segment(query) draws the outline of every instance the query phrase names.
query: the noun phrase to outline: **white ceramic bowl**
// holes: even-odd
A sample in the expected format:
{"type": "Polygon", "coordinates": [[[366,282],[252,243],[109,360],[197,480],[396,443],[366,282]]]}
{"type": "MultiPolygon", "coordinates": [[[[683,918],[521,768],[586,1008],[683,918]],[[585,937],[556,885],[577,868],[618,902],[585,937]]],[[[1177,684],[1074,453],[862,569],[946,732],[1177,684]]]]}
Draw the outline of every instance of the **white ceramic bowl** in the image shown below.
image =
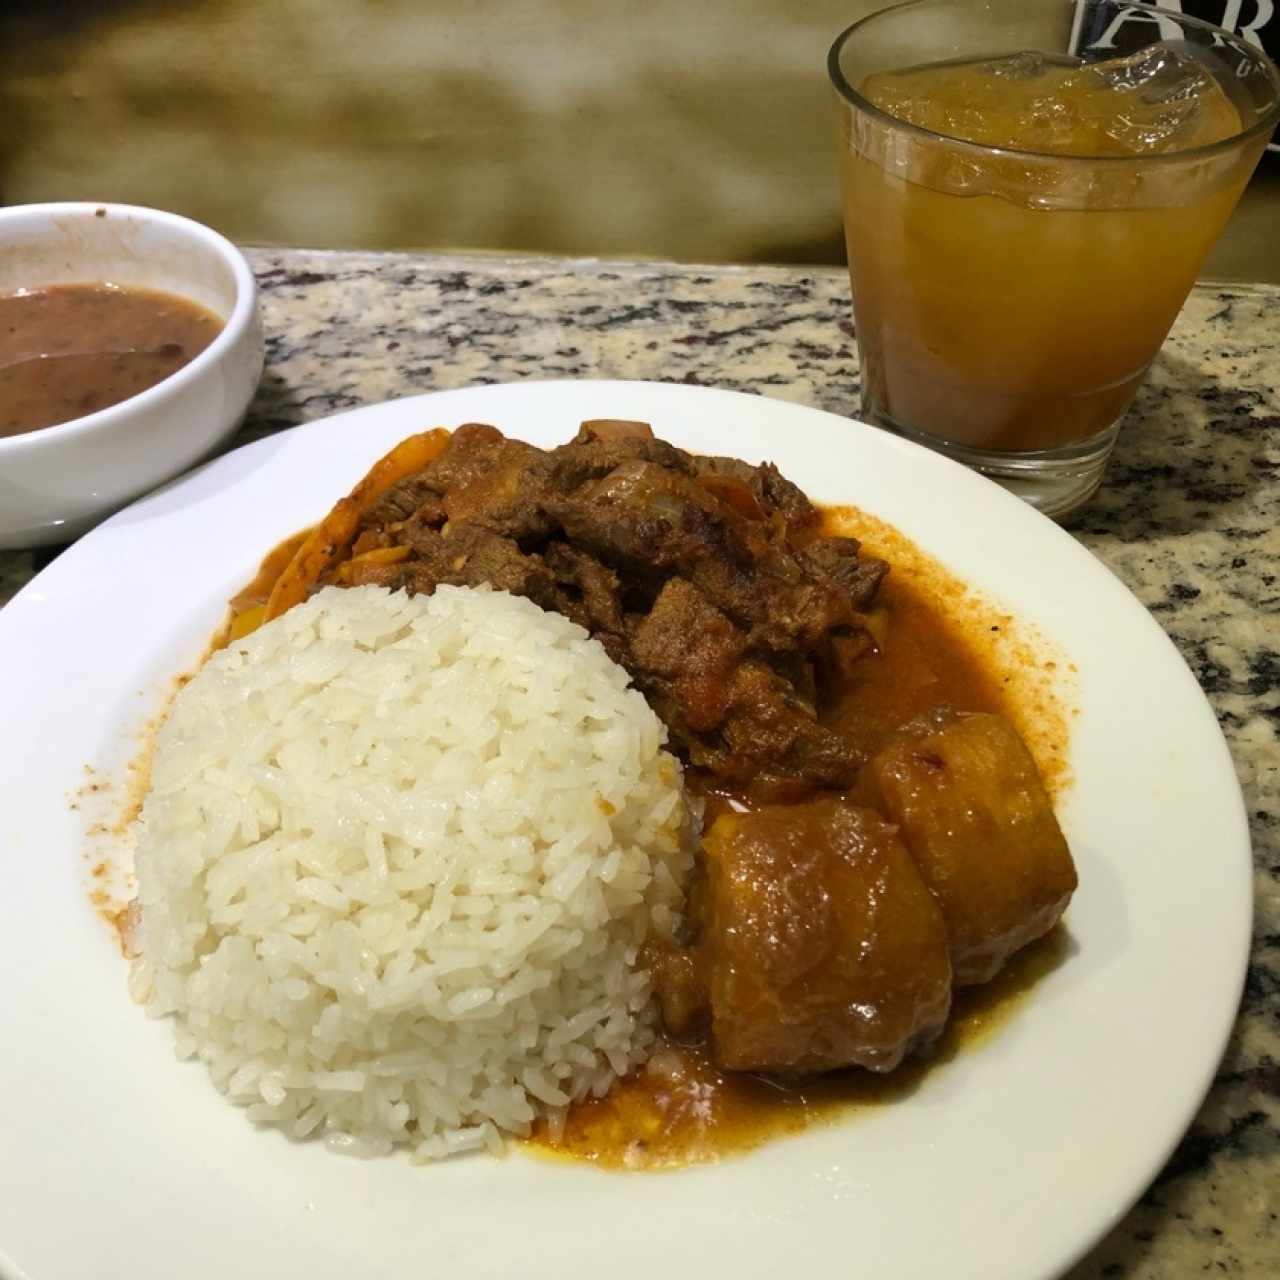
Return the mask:
{"type": "Polygon", "coordinates": [[[59,203],[0,208],[0,295],[25,287],[99,281],[162,290],[188,297],[223,318],[225,326],[209,347],[164,381],[120,403],[57,426],[0,440],[0,548],[17,548],[69,541],[127,502],[191,466],[235,431],[254,393],[263,367],[263,340],[255,280],[245,258],[228,240],[196,222],[167,212],[114,204],[59,203]]]}

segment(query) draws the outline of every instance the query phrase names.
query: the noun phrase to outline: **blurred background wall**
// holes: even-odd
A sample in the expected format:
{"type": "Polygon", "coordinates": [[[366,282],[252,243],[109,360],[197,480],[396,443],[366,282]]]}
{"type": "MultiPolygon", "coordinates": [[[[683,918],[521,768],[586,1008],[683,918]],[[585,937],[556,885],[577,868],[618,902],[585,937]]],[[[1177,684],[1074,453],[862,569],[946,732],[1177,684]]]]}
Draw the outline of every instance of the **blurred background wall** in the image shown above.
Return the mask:
{"type": "MultiPolygon", "coordinates": [[[[1,0],[0,5],[0,203],[72,198],[132,201],[186,212],[243,242],[370,248],[469,248],[730,262],[842,263],[834,160],[835,120],[825,73],[825,52],[837,31],[885,0],[179,0],[1,0]]],[[[1280,173],[1267,172],[1253,187],[1207,274],[1280,281],[1280,173]]]]}

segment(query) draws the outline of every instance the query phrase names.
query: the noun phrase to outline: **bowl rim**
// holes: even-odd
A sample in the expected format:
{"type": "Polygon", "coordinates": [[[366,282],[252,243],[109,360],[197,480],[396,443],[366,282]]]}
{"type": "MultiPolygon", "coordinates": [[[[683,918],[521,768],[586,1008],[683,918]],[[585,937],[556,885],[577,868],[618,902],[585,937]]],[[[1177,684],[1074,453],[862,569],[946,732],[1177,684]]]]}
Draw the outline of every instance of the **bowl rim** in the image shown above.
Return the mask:
{"type": "Polygon", "coordinates": [[[94,219],[106,215],[166,226],[180,232],[212,251],[230,267],[236,289],[232,308],[215,339],[193,359],[157,383],[117,403],[65,422],[0,439],[0,458],[7,460],[111,428],[142,410],[152,408],[176,394],[224,358],[251,328],[257,308],[257,284],[253,271],[241,250],[222,234],[193,219],[164,210],[106,201],[65,201],[0,207],[0,248],[4,243],[5,224],[37,216],[94,219]]]}

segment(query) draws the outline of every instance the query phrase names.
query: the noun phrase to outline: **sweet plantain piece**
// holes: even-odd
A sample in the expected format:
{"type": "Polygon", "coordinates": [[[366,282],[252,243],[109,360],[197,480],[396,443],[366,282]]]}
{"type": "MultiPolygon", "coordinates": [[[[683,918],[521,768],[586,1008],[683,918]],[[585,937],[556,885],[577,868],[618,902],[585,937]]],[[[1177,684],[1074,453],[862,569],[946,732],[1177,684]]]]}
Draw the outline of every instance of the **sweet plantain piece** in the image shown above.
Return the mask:
{"type": "Polygon", "coordinates": [[[873,813],[832,797],[801,804],[769,806],[719,817],[704,840],[709,918],[699,943],[708,972],[714,1057],[722,1069],[808,1074],[855,1065],[890,1071],[913,1049],[931,1041],[943,1028],[950,1008],[951,974],[945,925],[938,907],[892,827],[873,813]]]}
{"type": "Polygon", "coordinates": [[[1063,913],[1077,884],[1073,860],[1032,757],[1012,725],[997,715],[945,712],[907,727],[868,764],[865,778],[875,803],[898,827],[914,861],[941,906],[950,936],[952,963],[958,985],[987,982],[1014,952],[1048,931],[1063,913]]]}

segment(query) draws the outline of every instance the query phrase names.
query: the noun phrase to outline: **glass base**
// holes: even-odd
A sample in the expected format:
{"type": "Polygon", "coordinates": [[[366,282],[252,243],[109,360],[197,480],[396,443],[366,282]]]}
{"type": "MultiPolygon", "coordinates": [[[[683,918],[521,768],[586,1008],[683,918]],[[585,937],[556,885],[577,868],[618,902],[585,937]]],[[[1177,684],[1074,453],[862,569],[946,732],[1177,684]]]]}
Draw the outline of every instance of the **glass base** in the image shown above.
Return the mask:
{"type": "Polygon", "coordinates": [[[988,477],[1047,516],[1060,519],[1082,506],[1098,489],[1119,432],[1119,421],[1084,442],[1057,449],[1014,453],[976,449],[934,437],[898,422],[874,405],[864,404],[863,416],[867,421],[950,458],[988,477]]]}

